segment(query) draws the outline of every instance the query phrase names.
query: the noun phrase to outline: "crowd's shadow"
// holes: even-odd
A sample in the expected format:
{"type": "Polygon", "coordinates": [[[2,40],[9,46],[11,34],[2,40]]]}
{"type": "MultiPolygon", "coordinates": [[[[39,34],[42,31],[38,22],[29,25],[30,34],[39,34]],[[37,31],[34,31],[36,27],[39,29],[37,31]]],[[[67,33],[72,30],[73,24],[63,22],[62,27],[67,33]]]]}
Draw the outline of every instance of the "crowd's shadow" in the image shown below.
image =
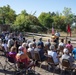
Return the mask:
{"type": "Polygon", "coordinates": [[[13,73],[13,71],[7,71],[6,69],[6,71],[2,69],[0,69],[0,73],[7,75],[6,74],[12,75],[13,73]]]}
{"type": "MultiPolygon", "coordinates": [[[[45,71],[46,72],[53,73],[54,69],[55,69],[55,70],[54,74],[61,75],[71,75],[71,72],[66,70],[67,71],[62,70],[58,67],[55,68],[49,67],[46,66],[48,65],[42,64],[41,69],[44,69],[45,71]]],[[[76,70],[74,73],[72,70],[72,75],[76,75],[76,70]]],[[[40,68],[40,63],[39,65],[36,66],[40,68]]]]}
{"type": "Polygon", "coordinates": [[[27,74],[23,72],[22,73],[18,71],[6,70],[0,69],[0,73],[4,74],[5,75],[40,75],[40,74],[34,71],[30,73],[27,73],[27,74]]]}

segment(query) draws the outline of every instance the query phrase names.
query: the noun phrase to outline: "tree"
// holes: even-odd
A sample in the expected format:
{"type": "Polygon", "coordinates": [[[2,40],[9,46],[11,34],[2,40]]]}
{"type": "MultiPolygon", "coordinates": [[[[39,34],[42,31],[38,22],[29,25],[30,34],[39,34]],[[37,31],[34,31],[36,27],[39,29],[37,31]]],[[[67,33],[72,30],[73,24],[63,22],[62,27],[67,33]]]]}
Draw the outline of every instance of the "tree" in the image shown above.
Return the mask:
{"type": "Polygon", "coordinates": [[[62,31],[66,31],[66,26],[65,22],[66,16],[65,16],[58,12],[57,11],[55,16],[52,16],[53,20],[53,27],[57,30],[62,31]]]}
{"type": "Polygon", "coordinates": [[[56,16],[55,12],[52,12],[51,14],[52,16],[56,16]]]}
{"type": "Polygon", "coordinates": [[[29,14],[25,11],[27,10],[22,10],[21,13],[22,14],[26,16],[27,15],[29,14]]]}
{"type": "Polygon", "coordinates": [[[53,26],[52,25],[53,20],[50,13],[48,13],[42,12],[38,18],[39,22],[45,27],[49,29],[53,26]]]}
{"type": "Polygon", "coordinates": [[[72,13],[71,8],[64,7],[63,14],[65,17],[66,15],[65,23],[68,24],[72,25],[73,21],[74,14],[72,13]]]}
{"type": "Polygon", "coordinates": [[[14,27],[21,31],[32,31],[33,27],[35,28],[33,29],[37,28],[35,27],[40,25],[40,24],[37,18],[38,17],[36,17],[32,15],[26,13],[28,12],[24,11],[21,11],[21,15],[20,13],[16,18],[16,20],[14,24],[15,26],[14,27]],[[30,26],[31,25],[33,26],[30,26]]]}
{"type": "Polygon", "coordinates": [[[64,16],[59,16],[59,29],[62,31],[66,31],[66,25],[65,21],[66,17],[64,16]]]}
{"type": "Polygon", "coordinates": [[[60,16],[59,12],[54,13],[57,15],[52,16],[53,20],[53,26],[55,29],[59,29],[60,27],[60,16]]]}
{"type": "Polygon", "coordinates": [[[20,29],[20,31],[24,31],[25,25],[25,19],[27,18],[24,18],[28,15],[26,11],[24,10],[20,12],[22,13],[17,16],[13,26],[12,25],[13,29],[15,29],[19,31],[20,29]]]}
{"type": "Polygon", "coordinates": [[[1,7],[0,8],[0,23],[3,24],[8,24],[12,23],[13,24],[15,20],[16,16],[15,11],[12,9],[11,9],[9,5],[1,7]]]}

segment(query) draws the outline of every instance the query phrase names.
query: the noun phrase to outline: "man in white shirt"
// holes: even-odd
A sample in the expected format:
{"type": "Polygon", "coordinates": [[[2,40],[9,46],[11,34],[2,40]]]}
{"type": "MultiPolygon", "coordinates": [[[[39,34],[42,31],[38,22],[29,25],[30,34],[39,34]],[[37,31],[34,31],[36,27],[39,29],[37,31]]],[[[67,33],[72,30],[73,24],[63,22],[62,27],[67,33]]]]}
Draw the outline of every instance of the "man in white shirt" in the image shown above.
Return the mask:
{"type": "Polygon", "coordinates": [[[57,53],[55,49],[55,46],[53,45],[51,45],[50,49],[52,50],[48,51],[48,55],[52,56],[55,64],[58,64],[59,63],[59,59],[57,53]]]}
{"type": "Polygon", "coordinates": [[[65,39],[61,39],[61,43],[60,41],[59,46],[61,46],[65,47],[64,40],[65,39]]]}
{"type": "Polygon", "coordinates": [[[73,64],[74,61],[73,56],[72,57],[69,53],[69,50],[66,48],[64,48],[63,52],[65,53],[62,55],[61,60],[65,59],[69,60],[70,64],[71,67],[75,67],[73,64]]]}

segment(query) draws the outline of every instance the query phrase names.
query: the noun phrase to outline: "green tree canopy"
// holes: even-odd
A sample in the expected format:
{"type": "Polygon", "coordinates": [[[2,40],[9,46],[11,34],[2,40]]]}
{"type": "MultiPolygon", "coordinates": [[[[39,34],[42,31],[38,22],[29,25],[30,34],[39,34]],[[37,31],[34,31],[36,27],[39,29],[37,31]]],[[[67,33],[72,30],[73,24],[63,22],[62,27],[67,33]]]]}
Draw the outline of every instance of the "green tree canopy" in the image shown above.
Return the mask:
{"type": "Polygon", "coordinates": [[[74,15],[71,10],[71,8],[64,7],[63,14],[65,17],[66,15],[65,23],[68,24],[72,25],[73,23],[73,19],[74,15]]]}
{"type": "Polygon", "coordinates": [[[40,23],[44,26],[49,29],[53,26],[52,25],[53,20],[51,14],[49,13],[42,12],[38,18],[40,23]]]}
{"type": "Polygon", "coordinates": [[[31,31],[33,28],[34,26],[34,29],[37,28],[35,27],[40,25],[40,24],[37,18],[37,17],[34,16],[30,14],[27,14],[27,12],[23,11],[22,10],[21,14],[19,14],[16,18],[16,20],[14,24],[15,26],[14,27],[22,31],[31,31]],[[33,26],[30,26],[31,25],[33,26]]]}
{"type": "Polygon", "coordinates": [[[13,24],[15,20],[16,16],[15,11],[12,9],[11,8],[8,4],[7,6],[0,7],[0,23],[3,24],[11,24],[12,23],[13,24]]]}
{"type": "Polygon", "coordinates": [[[39,16],[40,17],[36,17],[35,15],[36,11],[32,14],[28,14],[26,10],[22,10],[20,14],[17,15],[13,9],[8,5],[6,6],[0,7],[0,24],[7,24],[11,25],[12,28],[11,29],[20,31],[24,31],[37,32],[41,32],[39,31],[43,32],[47,32],[48,29],[49,31],[52,27],[52,25],[53,25],[55,29],[63,31],[66,31],[66,27],[69,23],[71,26],[71,28],[74,23],[76,28],[76,15],[73,13],[72,12],[71,8],[64,7],[64,11],[63,9],[62,13],[56,12],[51,12],[51,11],[47,13],[46,12],[42,12],[39,16]]]}

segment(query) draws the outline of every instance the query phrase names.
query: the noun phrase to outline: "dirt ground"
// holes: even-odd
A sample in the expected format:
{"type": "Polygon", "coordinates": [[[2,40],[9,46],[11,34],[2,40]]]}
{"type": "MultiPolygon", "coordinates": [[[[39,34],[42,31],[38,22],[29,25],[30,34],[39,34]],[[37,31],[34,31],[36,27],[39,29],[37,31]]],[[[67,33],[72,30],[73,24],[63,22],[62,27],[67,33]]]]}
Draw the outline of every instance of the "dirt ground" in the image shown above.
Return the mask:
{"type": "MultiPolygon", "coordinates": [[[[40,68],[38,64],[35,68],[35,73],[33,74],[26,74],[29,75],[53,75],[53,70],[55,69],[50,67],[49,65],[48,69],[45,62],[43,62],[41,68],[40,68]]],[[[1,65],[2,64],[1,66],[0,64],[0,75],[13,75],[13,71],[12,73],[13,69],[11,71],[11,69],[4,71],[2,67],[2,65],[4,66],[5,64],[5,57],[1,56],[0,55],[1,60],[0,58],[1,65]]],[[[56,67],[56,69],[54,73],[56,75],[61,75],[65,75],[65,72],[64,72],[61,74],[60,74],[61,72],[62,71],[58,68],[60,67],[56,67]]],[[[66,75],[71,75],[71,71],[70,74],[67,70],[66,75]]],[[[76,74],[73,73],[72,75],[76,75],[76,74]]]]}
{"type": "MultiPolygon", "coordinates": [[[[51,35],[49,36],[29,36],[25,37],[27,40],[32,41],[34,37],[34,40],[35,38],[37,42],[39,38],[43,38],[42,39],[45,43],[49,38],[51,41],[51,35]]],[[[70,40],[74,48],[75,46],[76,48],[76,38],[74,37],[67,37],[67,41],[70,40]]],[[[60,39],[63,38],[64,39],[64,43],[66,39],[66,36],[61,36],[60,39]]],[[[60,40],[59,39],[59,41],[60,41],[60,40]]]]}
{"type": "MultiPolygon", "coordinates": [[[[48,70],[47,69],[44,61],[42,64],[42,67],[41,68],[38,66],[35,67],[35,74],[27,74],[30,75],[52,75],[53,70],[52,69],[48,70]]],[[[13,69],[12,69],[7,70],[7,68],[5,72],[3,69],[3,66],[6,64],[5,59],[7,59],[3,56],[0,56],[0,75],[13,75],[13,69]]],[[[57,70],[56,69],[56,73],[54,74],[59,75],[59,72],[57,72],[59,70],[57,70]]]]}

